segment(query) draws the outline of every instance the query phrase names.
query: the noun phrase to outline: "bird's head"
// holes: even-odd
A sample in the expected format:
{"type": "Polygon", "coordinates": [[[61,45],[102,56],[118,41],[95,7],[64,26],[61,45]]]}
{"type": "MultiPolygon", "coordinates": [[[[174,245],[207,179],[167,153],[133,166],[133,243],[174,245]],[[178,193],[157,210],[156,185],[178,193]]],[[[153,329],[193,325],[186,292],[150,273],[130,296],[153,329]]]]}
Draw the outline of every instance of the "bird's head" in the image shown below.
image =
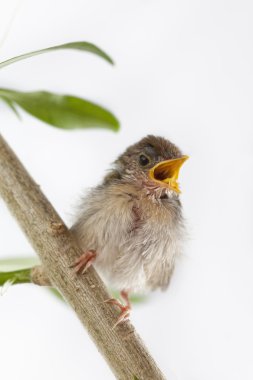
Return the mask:
{"type": "Polygon", "coordinates": [[[178,182],[179,171],[182,165],[189,157],[181,154],[183,153],[171,142],[161,137],[157,137],[152,135],[147,136],[135,144],[130,146],[115,162],[117,170],[124,181],[134,183],[150,193],[160,193],[161,195],[166,194],[172,197],[180,193],[178,182]]]}

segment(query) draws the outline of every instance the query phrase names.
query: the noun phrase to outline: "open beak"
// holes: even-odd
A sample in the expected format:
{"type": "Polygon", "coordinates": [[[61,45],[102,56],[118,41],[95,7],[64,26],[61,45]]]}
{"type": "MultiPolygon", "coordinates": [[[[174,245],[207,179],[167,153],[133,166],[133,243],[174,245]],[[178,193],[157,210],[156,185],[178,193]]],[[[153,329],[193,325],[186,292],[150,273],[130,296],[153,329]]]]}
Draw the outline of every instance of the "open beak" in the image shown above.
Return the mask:
{"type": "Polygon", "coordinates": [[[178,193],[180,193],[180,191],[179,186],[177,181],[178,179],[180,169],[183,164],[189,157],[185,155],[181,157],[174,159],[163,161],[159,163],[149,170],[149,176],[153,181],[158,182],[164,185],[165,184],[166,185],[173,190],[178,193]]]}

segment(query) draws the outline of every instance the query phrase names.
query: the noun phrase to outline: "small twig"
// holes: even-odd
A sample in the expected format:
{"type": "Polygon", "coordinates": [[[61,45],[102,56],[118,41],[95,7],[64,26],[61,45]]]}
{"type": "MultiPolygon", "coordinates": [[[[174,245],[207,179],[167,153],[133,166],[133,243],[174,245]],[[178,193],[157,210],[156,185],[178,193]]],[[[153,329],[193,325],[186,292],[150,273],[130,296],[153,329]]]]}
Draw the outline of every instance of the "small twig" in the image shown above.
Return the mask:
{"type": "Polygon", "coordinates": [[[45,271],[43,267],[41,266],[36,266],[30,269],[30,282],[32,282],[34,284],[42,286],[52,286],[52,284],[45,271]]]}
{"type": "Polygon", "coordinates": [[[42,286],[52,286],[51,282],[46,274],[45,269],[41,266],[40,265],[30,268],[17,270],[13,271],[8,271],[0,272],[0,286],[2,286],[8,281],[12,283],[13,285],[15,284],[19,284],[30,283],[42,286]]]}
{"type": "Polygon", "coordinates": [[[2,286],[8,281],[12,283],[13,284],[17,284],[28,283],[33,282],[31,278],[31,269],[29,268],[30,269],[26,269],[8,272],[0,272],[0,286],[2,286]]]}
{"type": "Polygon", "coordinates": [[[39,187],[31,178],[10,148],[0,135],[0,193],[41,259],[46,276],[38,271],[36,275],[39,282],[48,277],[53,285],[59,290],[66,300],[73,308],[93,339],[99,350],[106,360],[117,378],[121,380],[133,380],[134,376],[140,380],[164,380],[165,378],[159,369],[130,322],[123,323],[112,329],[118,316],[118,309],[103,302],[110,297],[103,283],[93,268],[89,268],[82,276],[76,275],[70,266],[81,254],[81,250],[76,243],[75,239],[41,191],[39,187]]]}

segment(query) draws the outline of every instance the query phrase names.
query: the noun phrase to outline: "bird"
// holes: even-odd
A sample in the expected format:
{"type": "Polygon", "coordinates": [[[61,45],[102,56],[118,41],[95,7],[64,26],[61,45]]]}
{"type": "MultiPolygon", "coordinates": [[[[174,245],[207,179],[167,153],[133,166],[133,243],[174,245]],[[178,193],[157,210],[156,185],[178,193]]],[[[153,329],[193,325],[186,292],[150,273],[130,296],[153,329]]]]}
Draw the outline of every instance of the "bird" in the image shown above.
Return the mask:
{"type": "Polygon", "coordinates": [[[81,199],[75,221],[71,229],[83,253],[72,265],[77,274],[85,272],[92,264],[107,285],[114,289],[119,290],[123,303],[113,298],[104,301],[119,306],[120,312],[115,326],[129,318],[131,308],[129,293],[145,293],[158,289],[164,290],[168,287],[175,265],[176,259],[182,253],[186,230],[182,209],[178,179],[180,168],[189,157],[182,154],[181,150],[169,140],[159,136],[148,135],[126,149],[114,162],[112,166],[99,185],[90,189],[81,199]]]}

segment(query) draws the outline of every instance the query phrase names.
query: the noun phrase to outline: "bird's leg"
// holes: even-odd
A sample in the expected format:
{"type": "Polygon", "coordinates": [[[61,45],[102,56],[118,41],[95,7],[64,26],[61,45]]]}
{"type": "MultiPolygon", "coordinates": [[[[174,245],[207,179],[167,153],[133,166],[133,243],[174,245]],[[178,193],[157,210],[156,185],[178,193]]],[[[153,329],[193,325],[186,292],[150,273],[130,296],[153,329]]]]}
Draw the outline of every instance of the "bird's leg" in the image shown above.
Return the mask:
{"type": "Polygon", "coordinates": [[[120,293],[122,299],[125,301],[127,307],[128,306],[130,310],[131,308],[131,306],[129,298],[129,291],[124,290],[123,289],[120,293]]]}
{"type": "Polygon", "coordinates": [[[119,307],[121,311],[119,316],[114,326],[115,327],[120,323],[128,319],[130,315],[131,304],[130,303],[128,295],[128,291],[124,290],[123,289],[120,293],[121,297],[125,302],[126,304],[124,305],[119,301],[116,299],[112,298],[105,301],[103,302],[113,304],[119,307]]]}
{"type": "Polygon", "coordinates": [[[70,268],[74,268],[75,272],[79,274],[79,273],[83,273],[91,266],[94,261],[96,257],[96,252],[93,250],[89,250],[85,252],[70,266],[70,268]]]}

